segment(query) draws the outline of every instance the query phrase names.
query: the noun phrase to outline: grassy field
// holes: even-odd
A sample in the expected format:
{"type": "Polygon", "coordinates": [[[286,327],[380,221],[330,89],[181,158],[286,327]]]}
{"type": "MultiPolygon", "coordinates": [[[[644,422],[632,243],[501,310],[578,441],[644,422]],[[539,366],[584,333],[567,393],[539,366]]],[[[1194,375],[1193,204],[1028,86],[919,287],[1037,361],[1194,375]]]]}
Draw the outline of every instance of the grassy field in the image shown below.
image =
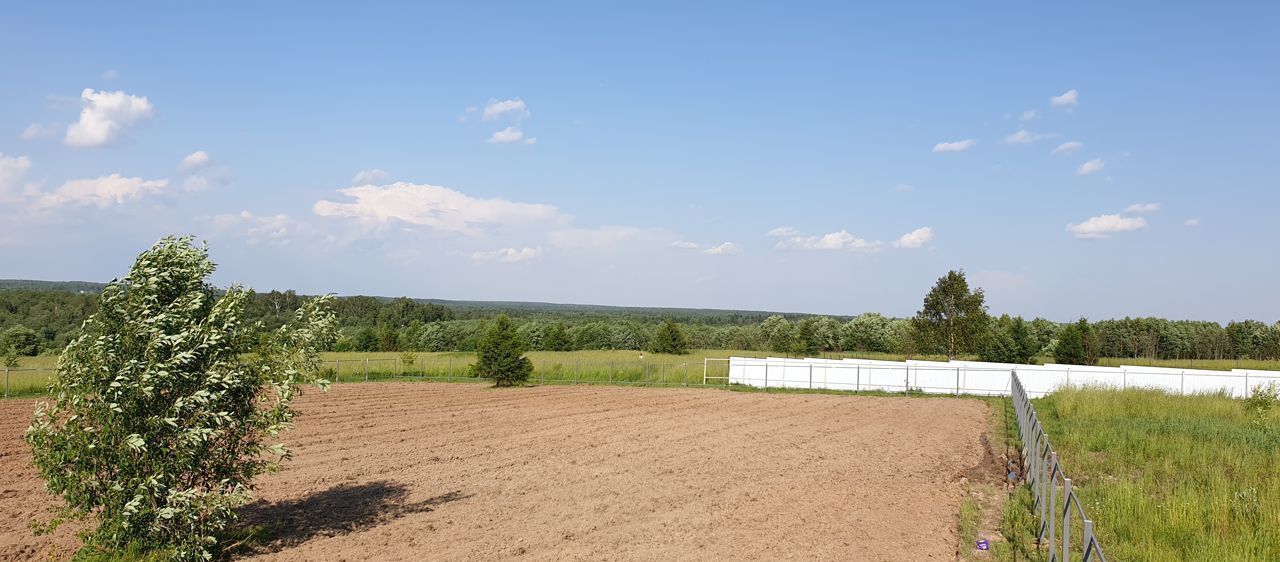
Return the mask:
{"type": "MultiPolygon", "coordinates": [[[[526,355],[535,363],[535,380],[541,382],[606,382],[640,384],[703,384],[704,359],[721,359],[731,356],[758,357],[779,356],[770,352],[710,349],[693,351],[686,355],[666,355],[626,350],[605,350],[558,352],[531,352],[526,355]]],[[[466,368],[474,362],[475,354],[468,352],[413,352],[408,354],[393,352],[322,353],[332,377],[345,382],[369,379],[400,377],[460,378],[470,376],[466,368]],[[412,364],[405,360],[412,355],[412,364]]],[[[22,396],[42,392],[56,365],[56,356],[21,357],[19,370],[9,372],[9,394],[22,396]]],[[[1099,364],[1115,366],[1124,364],[1226,370],[1237,368],[1280,370],[1280,361],[1216,360],[1156,360],[1105,358],[1099,364]]],[[[828,353],[821,356],[832,358],[851,357],[886,360],[904,360],[906,356],[883,353],[828,353]]],[[[708,377],[724,377],[727,373],[727,364],[722,361],[710,361],[705,364],[708,377]]],[[[915,359],[946,360],[940,356],[914,356],[915,359]]],[[[1051,358],[1040,358],[1041,362],[1049,362],[1051,358]]]]}
{"type": "Polygon", "coordinates": [[[1063,389],[1033,402],[1096,528],[1108,558],[1129,561],[1235,561],[1280,560],[1280,411],[1265,417],[1247,412],[1244,402],[1217,396],[1176,396],[1149,390],[1063,389]]]}

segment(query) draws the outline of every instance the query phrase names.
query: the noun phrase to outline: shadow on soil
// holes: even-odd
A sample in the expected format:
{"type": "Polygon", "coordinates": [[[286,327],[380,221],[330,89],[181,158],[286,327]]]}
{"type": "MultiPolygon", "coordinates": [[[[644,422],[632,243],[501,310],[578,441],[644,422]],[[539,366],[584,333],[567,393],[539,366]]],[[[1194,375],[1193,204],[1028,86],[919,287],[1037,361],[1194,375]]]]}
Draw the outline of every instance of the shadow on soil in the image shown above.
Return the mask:
{"type": "Polygon", "coordinates": [[[378,481],[364,484],[343,484],[297,499],[271,503],[259,501],[239,509],[242,539],[237,550],[258,553],[276,552],[305,542],[319,536],[333,536],[364,530],[407,515],[432,511],[437,506],[472,497],[458,490],[416,502],[407,502],[408,488],[396,482],[378,481]]]}

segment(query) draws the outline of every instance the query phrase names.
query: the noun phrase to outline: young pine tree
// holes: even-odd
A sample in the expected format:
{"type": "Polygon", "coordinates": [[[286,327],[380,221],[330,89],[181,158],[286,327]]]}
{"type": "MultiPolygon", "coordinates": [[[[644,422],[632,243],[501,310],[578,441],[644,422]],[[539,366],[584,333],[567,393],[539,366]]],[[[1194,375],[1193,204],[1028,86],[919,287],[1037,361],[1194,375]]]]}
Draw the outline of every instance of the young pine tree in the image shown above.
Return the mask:
{"type": "Polygon", "coordinates": [[[215,270],[205,248],[193,246],[191,239],[169,237],[142,253],[126,276],[109,284],[99,296],[99,309],[83,323],[83,334],[69,343],[58,361],[58,374],[49,387],[52,402],[40,402],[26,439],[33,449],[33,461],[50,491],[63,497],[73,514],[93,516],[99,524],[85,533],[85,551],[136,548],[178,560],[200,560],[212,557],[219,533],[234,517],[233,509],[249,500],[253,477],[290,456],[284,446],[263,443],[291,426],[295,414],[289,405],[303,383],[329,384],[314,377],[320,366],[318,350],[333,340],[335,321],[326,296],[305,303],[293,315],[293,320],[263,339],[259,325],[242,320],[251,294],[235,286],[222,295],[206,279],[215,270]]]}
{"type": "Polygon", "coordinates": [[[496,318],[477,342],[478,360],[474,367],[476,376],[490,378],[495,381],[495,386],[517,386],[527,381],[533,370],[533,363],[523,355],[527,350],[527,345],[521,338],[509,318],[504,313],[496,318]]]}
{"type": "Polygon", "coordinates": [[[1093,365],[1096,361],[1090,350],[1091,341],[1093,337],[1092,328],[1086,319],[1082,318],[1078,322],[1065,326],[1059,334],[1057,345],[1054,350],[1055,361],[1061,364],[1084,365],[1093,365]]]}
{"type": "Polygon", "coordinates": [[[657,353],[674,354],[687,354],[689,351],[689,343],[678,324],[670,320],[666,320],[658,329],[655,334],[653,341],[653,352],[657,353]]]}

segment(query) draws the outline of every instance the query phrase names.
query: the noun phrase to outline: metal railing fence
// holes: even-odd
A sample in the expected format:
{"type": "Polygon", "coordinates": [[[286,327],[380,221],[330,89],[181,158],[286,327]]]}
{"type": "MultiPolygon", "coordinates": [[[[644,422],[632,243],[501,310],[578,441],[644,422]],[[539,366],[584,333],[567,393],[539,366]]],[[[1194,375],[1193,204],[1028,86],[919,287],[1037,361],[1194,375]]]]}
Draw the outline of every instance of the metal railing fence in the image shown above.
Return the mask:
{"type": "Polygon", "coordinates": [[[1050,562],[1068,562],[1076,554],[1083,562],[1106,561],[1101,546],[1094,532],[1093,521],[1087,517],[1084,508],[1062,466],[1040,422],[1027,393],[1015,371],[1012,376],[1012,400],[1015,410],[1022,448],[1022,457],[1025,481],[1032,492],[1034,514],[1037,521],[1037,539],[1040,546],[1046,548],[1050,562]],[[1073,547],[1072,538],[1073,520],[1080,522],[1081,541],[1073,547]]]}

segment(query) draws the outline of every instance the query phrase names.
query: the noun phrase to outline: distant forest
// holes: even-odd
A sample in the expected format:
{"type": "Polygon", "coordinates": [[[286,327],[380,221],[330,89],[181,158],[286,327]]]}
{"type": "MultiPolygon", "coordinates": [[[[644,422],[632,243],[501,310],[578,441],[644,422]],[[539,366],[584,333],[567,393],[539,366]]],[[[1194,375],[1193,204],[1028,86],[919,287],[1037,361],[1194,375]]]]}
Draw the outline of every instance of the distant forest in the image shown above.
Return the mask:
{"type": "MultiPolygon", "coordinates": [[[[824,352],[883,352],[910,356],[938,353],[930,344],[921,342],[910,320],[869,313],[849,317],[734,310],[626,307],[542,303],[466,301],[352,296],[335,299],[334,309],[342,329],[333,351],[473,351],[484,323],[500,313],[509,314],[532,349],[558,351],[605,349],[650,349],[659,326],[668,319],[677,323],[692,348],[751,350],[800,355],[824,352]]],[[[1224,326],[1215,322],[1169,320],[1158,318],[1128,318],[1090,322],[1090,352],[1097,357],[1178,359],[1280,359],[1280,322],[1238,321],[1224,326]]],[[[79,332],[83,320],[96,310],[97,293],[106,285],[94,283],[0,280],[0,347],[26,355],[58,353],[79,332]]],[[[306,298],[291,291],[254,293],[247,316],[271,329],[284,323],[306,298]]],[[[1052,355],[1064,325],[1038,317],[1025,322],[1028,344],[1044,355],[1052,355]]],[[[989,330],[993,335],[1008,327],[1012,318],[993,318],[989,330]]],[[[966,352],[982,355],[981,343],[966,352]]]]}

